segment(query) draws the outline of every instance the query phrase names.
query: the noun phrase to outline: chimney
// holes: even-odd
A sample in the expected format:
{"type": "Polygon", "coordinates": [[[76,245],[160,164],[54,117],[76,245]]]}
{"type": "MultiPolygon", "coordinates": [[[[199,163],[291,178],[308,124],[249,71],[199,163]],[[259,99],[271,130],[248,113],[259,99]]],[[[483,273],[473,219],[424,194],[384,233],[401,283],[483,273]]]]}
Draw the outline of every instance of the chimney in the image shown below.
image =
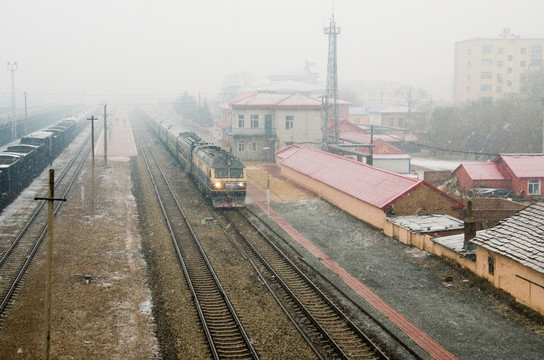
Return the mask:
{"type": "Polygon", "coordinates": [[[469,245],[469,241],[476,236],[476,222],[474,218],[473,219],[472,204],[472,200],[469,200],[467,204],[467,213],[464,220],[464,237],[463,248],[464,250],[468,250],[469,245]]]}

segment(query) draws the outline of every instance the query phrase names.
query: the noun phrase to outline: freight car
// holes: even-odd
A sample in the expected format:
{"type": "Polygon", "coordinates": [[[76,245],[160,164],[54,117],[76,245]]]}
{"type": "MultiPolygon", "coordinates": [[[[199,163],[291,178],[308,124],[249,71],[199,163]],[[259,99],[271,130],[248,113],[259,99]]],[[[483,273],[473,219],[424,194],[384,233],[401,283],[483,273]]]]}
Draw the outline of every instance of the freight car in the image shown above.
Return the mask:
{"type": "Polygon", "coordinates": [[[167,122],[152,120],[152,130],[181,164],[183,169],[192,176],[199,189],[209,198],[215,208],[228,208],[245,206],[247,180],[245,166],[240,159],[218,146],[208,143],[192,132],[185,131],[180,127],[167,122]]]}
{"type": "Polygon", "coordinates": [[[0,152],[0,211],[6,206],[43,171],[43,169],[55,159],[73,139],[77,133],[78,128],[76,119],[63,119],[47,129],[35,132],[21,138],[18,144],[14,144],[7,147],[4,151],[0,152]]]}

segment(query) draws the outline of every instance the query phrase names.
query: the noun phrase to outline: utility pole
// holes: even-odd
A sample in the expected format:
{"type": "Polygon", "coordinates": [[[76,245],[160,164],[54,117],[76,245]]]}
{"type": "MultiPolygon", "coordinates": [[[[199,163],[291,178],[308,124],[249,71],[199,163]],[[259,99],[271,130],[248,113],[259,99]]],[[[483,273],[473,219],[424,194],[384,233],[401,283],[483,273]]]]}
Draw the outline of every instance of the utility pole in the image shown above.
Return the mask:
{"type": "Polygon", "coordinates": [[[105,167],[107,167],[107,115],[106,110],[107,104],[105,104],[104,107],[104,157],[105,167]]]}
{"type": "Polygon", "coordinates": [[[17,138],[16,133],[16,115],[15,92],[15,84],[14,73],[17,69],[17,62],[13,63],[9,62],[7,63],[8,71],[11,71],[11,119],[12,137],[12,141],[13,141],[17,138]]]}
{"type": "MultiPolygon", "coordinates": [[[[333,133],[334,143],[338,142],[338,90],[337,67],[337,48],[336,43],[337,35],[340,34],[340,27],[337,27],[334,18],[334,8],[329,27],[324,28],[324,32],[328,37],[329,42],[328,47],[328,58],[327,73],[326,92],[325,115],[325,128],[328,129],[329,121],[332,121],[334,126],[333,128],[334,134],[333,133]]],[[[328,148],[328,138],[325,138],[325,148],[328,148]]]]}
{"type": "Polygon", "coordinates": [[[24,94],[24,98],[25,106],[24,111],[25,115],[24,122],[24,135],[28,134],[27,133],[27,93],[25,90],[24,94]]]}
{"type": "Polygon", "coordinates": [[[54,218],[54,201],[66,201],[66,198],[54,198],[54,169],[50,168],[49,171],[49,194],[47,198],[43,198],[35,197],[34,200],[48,200],[48,213],[47,236],[46,259],[46,283],[45,306],[45,329],[44,338],[45,342],[44,359],[49,360],[51,325],[51,296],[52,274],[52,246],[53,240],[54,218]]]}
{"type": "Polygon", "coordinates": [[[91,121],[91,150],[92,158],[91,185],[91,214],[93,218],[94,216],[95,211],[94,206],[94,196],[95,190],[94,192],[95,187],[94,180],[95,176],[94,175],[95,165],[94,167],[95,162],[94,149],[94,121],[98,120],[98,119],[94,117],[94,115],[87,119],[87,120],[91,121]]]}

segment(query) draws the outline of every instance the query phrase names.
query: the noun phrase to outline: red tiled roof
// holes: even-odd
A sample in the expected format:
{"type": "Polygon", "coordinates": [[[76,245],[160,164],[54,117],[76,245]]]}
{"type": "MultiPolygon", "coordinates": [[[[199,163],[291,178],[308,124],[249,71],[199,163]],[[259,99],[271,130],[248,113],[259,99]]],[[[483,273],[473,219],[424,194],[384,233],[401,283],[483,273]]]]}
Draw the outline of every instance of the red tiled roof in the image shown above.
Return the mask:
{"type": "Polygon", "coordinates": [[[544,178],[544,154],[539,154],[536,153],[532,154],[501,154],[492,161],[495,162],[500,158],[504,159],[503,160],[512,171],[517,178],[544,178]]]}
{"type": "Polygon", "coordinates": [[[290,109],[297,109],[301,108],[308,109],[321,109],[322,105],[322,101],[319,97],[310,96],[298,93],[283,93],[261,92],[249,93],[228,102],[230,108],[236,108],[241,109],[246,108],[250,109],[263,108],[290,109]]]}
{"type": "Polygon", "coordinates": [[[508,180],[499,170],[497,166],[498,165],[493,162],[489,163],[463,163],[453,172],[455,172],[462,167],[464,168],[472,180],[508,180]]]}
{"type": "MultiPolygon", "coordinates": [[[[302,147],[281,161],[282,166],[285,166],[367,203],[385,210],[387,206],[395,201],[411,190],[423,184],[439,192],[440,191],[424,181],[404,176],[374,167],[343,157],[307,147],[302,147]]],[[[463,205],[443,192],[443,194],[463,208],[463,205]]]]}

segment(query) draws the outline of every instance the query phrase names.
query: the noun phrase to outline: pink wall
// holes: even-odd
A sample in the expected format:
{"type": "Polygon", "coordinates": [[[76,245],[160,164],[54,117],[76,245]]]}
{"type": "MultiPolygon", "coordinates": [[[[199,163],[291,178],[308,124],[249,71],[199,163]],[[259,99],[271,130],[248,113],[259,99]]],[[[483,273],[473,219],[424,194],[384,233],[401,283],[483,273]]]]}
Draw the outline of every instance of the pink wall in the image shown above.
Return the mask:
{"type": "Polygon", "coordinates": [[[371,205],[361,201],[342,192],[326,185],[296,171],[281,165],[280,162],[281,173],[282,175],[300,185],[322,197],[323,199],[356,217],[380,229],[383,229],[385,217],[384,211],[371,205]]]}

